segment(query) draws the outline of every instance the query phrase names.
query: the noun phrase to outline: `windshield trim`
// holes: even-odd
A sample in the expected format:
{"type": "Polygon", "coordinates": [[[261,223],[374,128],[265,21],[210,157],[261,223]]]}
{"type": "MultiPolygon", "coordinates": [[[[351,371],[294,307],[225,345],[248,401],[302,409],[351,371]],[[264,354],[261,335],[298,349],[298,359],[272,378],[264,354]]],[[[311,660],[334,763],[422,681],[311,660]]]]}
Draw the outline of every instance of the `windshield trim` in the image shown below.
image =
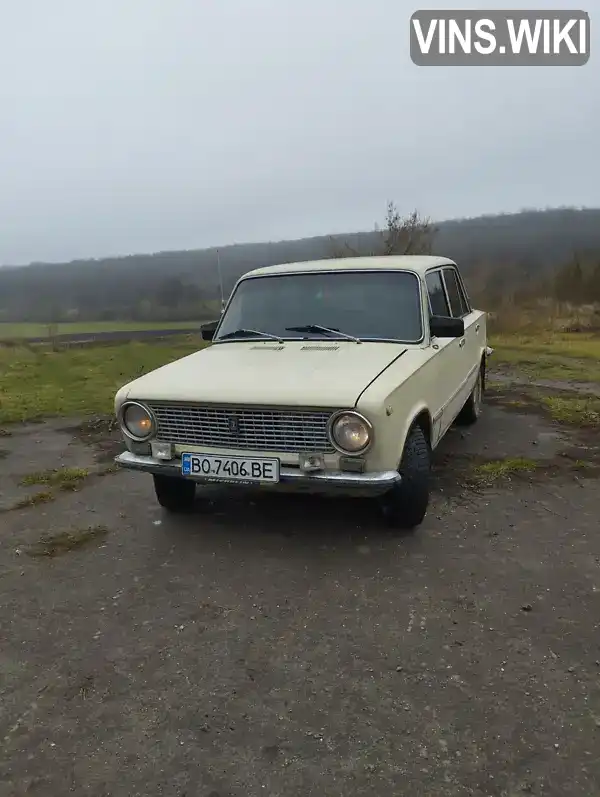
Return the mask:
{"type": "MultiPolygon", "coordinates": [[[[415,278],[418,286],[419,306],[419,322],[421,334],[419,338],[414,340],[406,340],[397,338],[359,337],[359,340],[366,342],[381,342],[398,343],[408,345],[417,345],[423,343],[425,339],[425,331],[423,307],[423,282],[418,272],[412,269],[382,268],[371,267],[373,268],[333,268],[305,269],[296,271],[280,272],[269,274],[242,275],[236,283],[223,310],[214,334],[213,345],[219,343],[226,344],[251,341],[255,342],[268,339],[251,336],[247,338],[239,337],[234,339],[218,340],[218,336],[223,320],[236,293],[243,282],[256,279],[271,279],[296,275],[303,275],[327,273],[400,273],[409,274],[415,278]]],[[[326,340],[330,342],[337,341],[343,342],[345,339],[329,336],[318,337],[311,335],[310,339],[302,336],[282,336],[282,341],[321,341],[326,340]]]]}

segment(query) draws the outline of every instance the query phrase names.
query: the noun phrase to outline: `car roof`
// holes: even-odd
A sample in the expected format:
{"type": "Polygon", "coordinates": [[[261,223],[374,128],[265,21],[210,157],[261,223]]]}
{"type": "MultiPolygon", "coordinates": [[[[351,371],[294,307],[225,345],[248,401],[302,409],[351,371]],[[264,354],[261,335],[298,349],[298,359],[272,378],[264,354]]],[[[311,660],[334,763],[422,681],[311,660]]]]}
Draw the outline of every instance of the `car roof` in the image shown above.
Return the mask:
{"type": "Polygon", "coordinates": [[[433,267],[445,265],[456,265],[451,259],[443,257],[428,255],[390,255],[386,256],[377,256],[334,258],[279,264],[258,268],[245,273],[242,278],[276,274],[287,274],[310,271],[362,270],[366,269],[407,270],[422,274],[433,267]]]}

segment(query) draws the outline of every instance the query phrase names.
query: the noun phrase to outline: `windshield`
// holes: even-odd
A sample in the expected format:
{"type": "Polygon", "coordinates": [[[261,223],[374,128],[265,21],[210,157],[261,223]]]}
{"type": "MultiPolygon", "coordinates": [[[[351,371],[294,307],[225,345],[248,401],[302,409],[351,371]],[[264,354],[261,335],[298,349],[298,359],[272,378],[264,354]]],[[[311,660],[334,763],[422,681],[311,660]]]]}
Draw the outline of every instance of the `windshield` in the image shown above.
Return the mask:
{"type": "Polygon", "coordinates": [[[422,337],[421,306],[418,277],[410,272],[385,270],[367,272],[343,271],[283,274],[251,278],[241,281],[231,299],[215,340],[220,340],[229,334],[232,340],[244,338],[243,334],[231,335],[238,330],[253,330],[286,339],[309,338],[335,339],[350,336],[364,340],[398,340],[404,342],[419,342],[422,337]]]}

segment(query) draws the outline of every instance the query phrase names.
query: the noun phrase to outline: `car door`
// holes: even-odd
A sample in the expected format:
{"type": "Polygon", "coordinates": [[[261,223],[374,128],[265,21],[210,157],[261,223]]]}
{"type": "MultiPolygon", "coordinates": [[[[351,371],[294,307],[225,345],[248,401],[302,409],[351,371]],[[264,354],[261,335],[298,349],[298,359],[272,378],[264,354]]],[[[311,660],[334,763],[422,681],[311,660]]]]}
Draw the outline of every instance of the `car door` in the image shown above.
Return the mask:
{"type": "Polygon", "coordinates": [[[442,273],[451,316],[463,319],[465,330],[464,337],[458,341],[460,352],[461,371],[463,375],[463,380],[459,388],[456,415],[460,411],[474,387],[477,375],[480,357],[478,313],[472,309],[459,273],[455,266],[447,266],[442,269],[442,273]]]}
{"type": "MultiPolygon", "coordinates": [[[[431,392],[427,399],[433,419],[432,442],[434,447],[444,434],[464,404],[462,397],[462,387],[467,375],[467,363],[461,338],[432,338],[431,344],[436,350],[432,371],[432,384],[427,386],[431,392]]],[[[441,268],[427,271],[425,278],[429,302],[430,314],[447,317],[452,315],[441,268]]]]}

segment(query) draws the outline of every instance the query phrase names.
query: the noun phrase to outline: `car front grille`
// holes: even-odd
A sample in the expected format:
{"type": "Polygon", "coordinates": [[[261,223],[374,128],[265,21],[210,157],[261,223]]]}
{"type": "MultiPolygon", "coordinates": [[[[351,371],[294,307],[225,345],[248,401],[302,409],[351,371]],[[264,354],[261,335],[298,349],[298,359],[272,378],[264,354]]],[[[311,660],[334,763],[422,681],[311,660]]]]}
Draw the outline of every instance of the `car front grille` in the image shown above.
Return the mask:
{"type": "Polygon", "coordinates": [[[172,403],[154,402],[148,404],[157,421],[157,439],[179,445],[188,445],[261,451],[294,452],[334,452],[327,432],[327,424],[332,414],[332,410],[299,410],[232,408],[196,405],[192,403],[172,403]]]}

